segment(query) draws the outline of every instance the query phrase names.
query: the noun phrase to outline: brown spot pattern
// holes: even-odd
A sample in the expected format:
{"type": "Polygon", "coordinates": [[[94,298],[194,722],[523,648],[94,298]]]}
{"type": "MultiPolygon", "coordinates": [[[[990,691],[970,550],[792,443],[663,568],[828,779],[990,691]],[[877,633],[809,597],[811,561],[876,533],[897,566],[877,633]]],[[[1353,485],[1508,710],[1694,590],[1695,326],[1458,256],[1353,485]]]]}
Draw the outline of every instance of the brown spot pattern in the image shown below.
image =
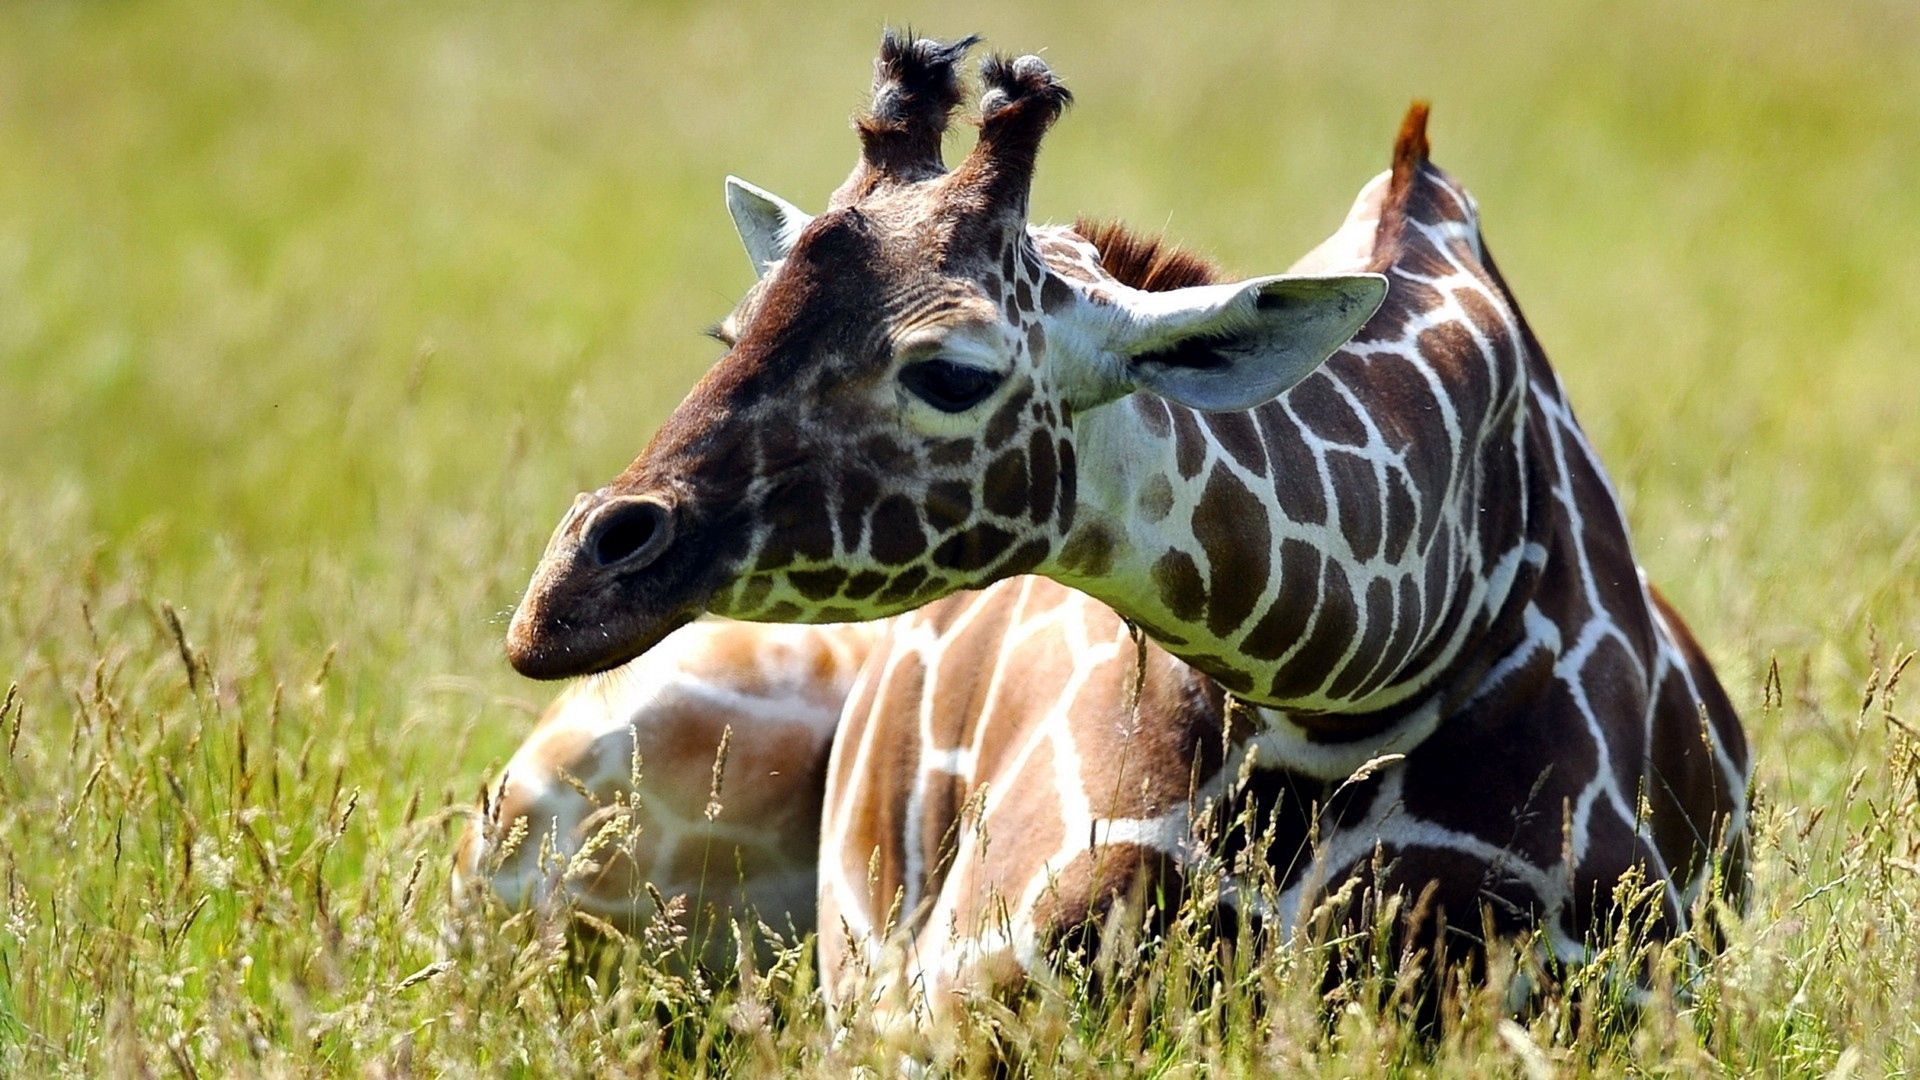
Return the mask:
{"type": "Polygon", "coordinates": [[[989,566],[1005,552],[1014,539],[1013,535],[1000,527],[987,523],[980,523],[947,539],[936,548],[933,554],[934,561],[941,566],[964,572],[976,572],[989,566]]]}
{"type": "Polygon", "coordinates": [[[1030,494],[1026,455],[1022,450],[1014,449],[1000,455],[988,467],[984,481],[984,499],[987,509],[1003,517],[1014,517],[1023,514],[1029,504],[1030,494]]]}
{"type": "Polygon", "coordinates": [[[1111,569],[1115,541],[1110,533],[1102,526],[1095,524],[1078,531],[1068,540],[1059,557],[1059,562],[1062,569],[1084,577],[1097,578],[1106,575],[1111,569]]]}
{"type": "Polygon", "coordinates": [[[1258,476],[1266,477],[1268,469],[1268,461],[1263,439],[1252,412],[1225,412],[1221,413],[1201,414],[1200,419],[1211,431],[1216,441],[1242,466],[1258,476]]]}
{"type": "Polygon", "coordinates": [[[948,532],[967,521],[973,514],[973,495],[971,487],[962,481],[939,481],[930,487],[925,504],[927,522],[936,533],[948,532]]]}
{"type": "Polygon", "coordinates": [[[1144,520],[1149,523],[1158,523],[1171,512],[1174,495],[1171,483],[1164,474],[1154,474],[1142,487],[1137,499],[1137,506],[1144,520]]]}
{"type": "Polygon", "coordinates": [[[1224,638],[1244,622],[1265,586],[1269,569],[1270,535],[1263,504],[1236,478],[1223,468],[1214,468],[1192,517],[1192,530],[1208,559],[1211,577],[1208,599],[1208,628],[1216,638],[1224,638]]]}
{"type": "Polygon", "coordinates": [[[1193,412],[1182,407],[1167,405],[1174,426],[1176,462],[1180,475],[1188,480],[1196,477],[1204,466],[1206,458],[1206,442],[1193,412]]]}
{"type": "Polygon", "coordinates": [[[1028,456],[1030,473],[1028,510],[1030,518],[1035,524],[1042,524],[1052,517],[1057,497],[1058,472],[1053,440],[1044,429],[1036,429],[1029,438],[1028,456]]]}
{"type": "Polygon", "coordinates": [[[906,496],[896,493],[885,497],[874,509],[871,539],[871,554],[879,563],[896,565],[908,562],[925,551],[927,544],[917,508],[906,496]]]}
{"type": "Polygon", "coordinates": [[[1192,557],[1184,552],[1176,550],[1163,555],[1155,564],[1153,574],[1162,602],[1177,619],[1192,621],[1199,617],[1205,606],[1205,584],[1192,557]]]}
{"type": "Polygon", "coordinates": [[[1357,612],[1347,572],[1336,559],[1324,559],[1322,565],[1323,593],[1317,617],[1297,652],[1274,674],[1270,694],[1277,700],[1297,699],[1315,691],[1326,681],[1334,665],[1342,656],[1357,629],[1357,612]]]}
{"type": "Polygon", "coordinates": [[[1281,542],[1279,563],[1280,589],[1275,601],[1247,635],[1240,648],[1249,655],[1260,660],[1276,660],[1304,634],[1320,594],[1321,558],[1312,546],[1301,540],[1290,538],[1281,542]]]}
{"type": "Polygon", "coordinates": [[[1017,433],[1030,394],[1020,393],[1012,395],[995,413],[989,421],[985,430],[985,447],[991,451],[997,451],[1017,433]]]}

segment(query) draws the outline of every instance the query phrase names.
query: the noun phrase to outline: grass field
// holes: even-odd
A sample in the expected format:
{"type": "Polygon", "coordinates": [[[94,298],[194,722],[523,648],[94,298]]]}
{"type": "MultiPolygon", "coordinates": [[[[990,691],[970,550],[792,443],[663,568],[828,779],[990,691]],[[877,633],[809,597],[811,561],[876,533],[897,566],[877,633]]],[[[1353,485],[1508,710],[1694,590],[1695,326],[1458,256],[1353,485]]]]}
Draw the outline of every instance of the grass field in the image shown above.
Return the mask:
{"type": "Polygon", "coordinates": [[[1693,623],[1749,724],[1759,765],[1755,886],[1749,917],[1685,1002],[1657,1001],[1636,1026],[1577,1024],[1561,1000],[1513,1021],[1483,1001],[1438,1045],[1416,1041],[1390,1008],[1327,1009],[1283,954],[1263,979],[1219,985],[1173,950],[1157,991],[1099,1004],[1057,987],[1016,1012],[974,1015],[956,1036],[963,1072],[997,1039],[1035,1070],[1112,1075],[1694,1073],[1912,1075],[1920,1063],[1920,712],[1895,675],[1920,632],[1920,9],[1899,0],[1848,5],[1605,3],[1560,11],[1495,4],[1188,5],[1180,12],[988,0],[957,24],[928,5],[350,3],[9,4],[0,9],[0,780],[0,1070],[9,1075],[722,1072],[839,1074],[885,1055],[860,1039],[833,1048],[802,949],[755,978],[681,979],[636,947],[590,978],[545,927],[518,925],[443,965],[439,935],[452,822],[552,690],[516,679],[501,657],[504,616],[571,494],[616,473],[718,350],[698,334],[749,282],[719,194],[729,171],[816,208],[853,160],[847,127],[884,19],[1046,52],[1080,99],[1049,143],[1035,195],[1038,215],[1109,214],[1173,233],[1245,272],[1278,270],[1332,226],[1386,153],[1408,99],[1433,99],[1435,156],[1479,196],[1491,243],[1625,494],[1643,561],[1693,623]]]}

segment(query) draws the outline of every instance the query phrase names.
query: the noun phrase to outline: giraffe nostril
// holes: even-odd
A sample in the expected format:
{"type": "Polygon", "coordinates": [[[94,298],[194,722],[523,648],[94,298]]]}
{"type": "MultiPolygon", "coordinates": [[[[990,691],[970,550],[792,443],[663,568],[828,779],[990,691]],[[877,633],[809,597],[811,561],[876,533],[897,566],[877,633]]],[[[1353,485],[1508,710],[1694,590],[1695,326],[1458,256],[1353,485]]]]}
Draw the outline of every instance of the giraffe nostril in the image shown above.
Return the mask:
{"type": "Polygon", "coordinates": [[[637,569],[653,561],[670,542],[672,533],[670,515],[664,506],[650,500],[629,497],[612,501],[595,512],[586,525],[583,545],[597,566],[605,568],[637,569]]]}

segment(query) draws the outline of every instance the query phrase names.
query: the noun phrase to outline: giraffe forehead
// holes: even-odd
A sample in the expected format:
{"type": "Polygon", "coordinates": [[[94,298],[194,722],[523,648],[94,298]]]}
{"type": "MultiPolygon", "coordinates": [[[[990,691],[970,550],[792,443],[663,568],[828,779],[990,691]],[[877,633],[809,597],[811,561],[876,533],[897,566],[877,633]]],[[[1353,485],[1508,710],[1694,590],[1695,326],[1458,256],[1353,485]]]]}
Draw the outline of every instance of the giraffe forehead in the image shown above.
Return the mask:
{"type": "Polygon", "coordinates": [[[776,402],[790,409],[795,396],[871,383],[897,365],[939,353],[993,370],[1037,361],[1047,339],[1039,324],[1043,311],[1059,306],[1051,291],[1066,291],[1051,270],[1082,280],[1101,277],[1098,249],[1071,230],[1052,227],[1021,231],[990,245],[959,242],[926,198],[905,198],[896,193],[823,215],[807,228],[791,253],[751,290],[718,329],[735,346],[725,365],[737,368],[729,381],[759,403],[776,402]]]}
{"type": "Polygon", "coordinates": [[[909,358],[918,352],[936,349],[980,354],[1001,344],[1004,335],[998,323],[999,309],[976,284],[968,281],[936,278],[901,289],[887,298],[885,317],[888,323],[888,333],[896,353],[909,358]]]}
{"type": "MultiPolygon", "coordinates": [[[[854,206],[822,215],[808,231],[829,235],[845,227],[824,220],[853,220],[871,248],[874,264],[886,267],[882,275],[904,288],[917,280],[972,284],[996,303],[1022,279],[1036,283],[1046,270],[1034,246],[1039,234],[1018,219],[990,227],[983,226],[974,197],[941,175],[913,184],[889,186],[873,191],[854,206]]],[[[1061,231],[1046,227],[1047,234],[1061,231]]]]}

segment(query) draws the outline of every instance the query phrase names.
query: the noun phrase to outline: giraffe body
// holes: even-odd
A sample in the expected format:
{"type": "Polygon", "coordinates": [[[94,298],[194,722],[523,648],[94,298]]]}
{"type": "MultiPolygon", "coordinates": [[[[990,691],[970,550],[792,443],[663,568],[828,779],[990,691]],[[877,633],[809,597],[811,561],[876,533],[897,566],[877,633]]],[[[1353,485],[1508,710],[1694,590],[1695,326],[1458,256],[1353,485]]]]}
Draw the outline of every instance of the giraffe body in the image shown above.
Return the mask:
{"type": "MultiPolygon", "coordinates": [[[[1635,867],[1658,885],[1664,929],[1684,925],[1718,855],[1739,853],[1748,761],[1739,724],[1697,646],[1639,574],[1612,487],[1485,245],[1472,199],[1428,159],[1423,106],[1408,114],[1389,171],[1366,186],[1342,228],[1290,273],[1235,282],[1120,233],[1029,226],[1025,202],[1040,139],[1069,97],[1037,57],[988,61],[979,145],[950,173],[938,161],[939,134],[958,96],[954,46],[886,41],[859,165],[818,219],[741,184],[729,196],[761,280],[722,327],[730,349],[627,471],[564,517],[509,631],[509,657],[527,674],[561,675],[622,662],[701,610],[776,623],[900,616],[850,704],[830,782],[822,861],[832,877],[891,849],[909,936],[955,930],[961,942],[939,970],[961,973],[992,952],[963,916],[969,897],[1001,890],[1029,929],[1000,931],[1017,968],[1084,905],[1045,906],[1032,874],[1073,866],[1102,835],[1078,836],[1070,820],[1124,759],[1155,759],[1148,786],[1192,781],[1227,694],[1250,706],[1251,724],[1220,760],[1243,754],[1295,798],[1386,758],[1365,780],[1344,785],[1317,861],[1329,876],[1357,872],[1376,845],[1396,852],[1379,887],[1427,891],[1449,926],[1541,927],[1554,951],[1575,960],[1609,915],[1604,899],[1635,867]],[[1105,609],[1037,585],[1080,635],[964,667],[963,687],[908,707],[888,688],[933,680],[945,653],[970,654],[951,625],[1001,641],[1024,634],[1027,621],[949,597],[1032,572],[1087,593],[1105,609]],[[1008,746],[1040,747],[1058,766],[1074,738],[1100,744],[1119,669],[1060,666],[1111,646],[1123,618],[1144,628],[1164,669],[1123,743],[1145,754],[1078,753],[1081,796],[1064,764],[1046,784],[1008,746]],[[1063,845],[993,851],[983,869],[941,846],[946,810],[998,781],[1057,807],[1063,845]],[[998,684],[1046,698],[980,720],[998,684]],[[974,724],[997,733],[968,751],[974,724]]],[[[1112,802],[1142,868],[1180,862],[1175,818],[1112,802]]],[[[888,893],[825,880],[827,905],[852,926],[888,893]]],[[[1300,877],[1265,916],[1292,921],[1324,881],[1300,877]]]]}
{"type": "MultiPolygon", "coordinates": [[[[1717,868],[1729,893],[1741,887],[1748,760],[1742,729],[1707,660],[1680,619],[1634,566],[1615,499],[1551,372],[1481,246],[1468,197],[1429,166],[1427,199],[1403,205],[1413,228],[1444,240],[1387,268],[1395,282],[1449,278],[1455,319],[1494,316],[1504,326],[1472,325],[1464,333],[1524,360],[1523,402],[1483,466],[1496,479],[1508,461],[1531,528],[1482,542],[1496,579],[1479,587],[1499,600],[1471,616],[1481,654],[1452,660],[1455,671],[1374,718],[1256,705],[1238,731],[1226,719],[1230,688],[1149,640],[1137,655],[1121,616],[1105,604],[1051,582],[1022,577],[894,619],[847,709],[828,779],[821,865],[823,974],[879,969],[881,995],[916,988],[937,1008],[950,992],[1025,971],[1064,936],[1148,882],[1174,894],[1221,817],[1251,802],[1274,829],[1266,855],[1284,889],[1270,909],[1247,912],[1290,929],[1356,875],[1374,895],[1426,896],[1429,904],[1401,929],[1409,945],[1460,953],[1476,944],[1484,912],[1508,935],[1539,927],[1557,958],[1578,963],[1617,917],[1613,890],[1632,871],[1663,889],[1652,929],[1662,935],[1686,926],[1717,868]],[[901,925],[886,925],[897,898],[901,925]],[[1459,940],[1432,939],[1446,925],[1459,940]]],[[[1396,391],[1381,374],[1445,384],[1449,322],[1386,309],[1374,323],[1417,328],[1399,339],[1367,331],[1276,405],[1253,410],[1262,430],[1293,422],[1331,520],[1356,489],[1384,495],[1406,455],[1383,454],[1386,424],[1369,399],[1396,391]],[[1347,441],[1322,436],[1338,419],[1365,433],[1347,441]],[[1342,457],[1375,471],[1377,484],[1356,484],[1342,457]],[[1310,402],[1346,404],[1334,421],[1315,415],[1310,402]],[[1377,372],[1380,356],[1406,360],[1402,371],[1377,372]]],[[[1142,395],[1132,401],[1191,460],[1189,492],[1208,489],[1207,467],[1229,468],[1244,451],[1223,443],[1239,419],[1178,412],[1142,395]]],[[[1391,173],[1368,183],[1343,226],[1295,268],[1369,265],[1391,173]]],[[[1138,242],[1109,229],[1094,242],[1070,230],[1036,230],[1035,248],[1089,279],[1097,264],[1144,285],[1152,256],[1116,260],[1104,249],[1138,242]]],[[[1315,620],[1328,617],[1326,596],[1291,610],[1310,648],[1315,620]]],[[[1352,519],[1325,547],[1355,546],[1352,519]]],[[[1349,665],[1378,650],[1347,642],[1349,665]]],[[[1318,673],[1320,686],[1339,682],[1339,668],[1318,673]]],[[[1376,551],[1408,540],[1379,536],[1376,551]]]]}
{"type": "Polygon", "coordinates": [[[471,901],[484,888],[512,910],[535,909],[563,901],[628,933],[656,914],[648,883],[666,900],[685,900],[684,926],[721,958],[732,943],[719,929],[750,912],[777,929],[813,929],[819,814],[829,744],[843,704],[880,628],[862,625],[788,627],[703,621],[680,630],[645,657],[607,674],[573,683],[553,703],[492,785],[457,847],[453,881],[455,901],[471,901]]]}
{"type": "MultiPolygon", "coordinates": [[[[1745,769],[1740,745],[1726,754],[1703,729],[1730,719],[1705,659],[1662,605],[1655,666],[1661,672],[1646,759],[1610,778],[1590,771],[1580,783],[1554,782],[1579,750],[1621,753],[1633,739],[1597,748],[1583,714],[1550,706],[1572,688],[1555,675],[1502,689],[1505,678],[1490,679],[1486,690],[1530,699],[1542,712],[1460,713],[1419,744],[1350,783],[1263,763],[1256,728],[1230,719],[1227,693],[1215,681],[1149,641],[1138,640],[1111,607],[1045,579],[1024,576],[893,619],[849,700],[826,783],[819,907],[823,981],[836,1002],[861,993],[884,1009],[947,1008],[954,993],[1000,990],[1018,981],[1064,940],[1148,895],[1174,904],[1195,873],[1216,876],[1247,838],[1228,824],[1250,808],[1279,894],[1270,905],[1229,878],[1212,882],[1230,915],[1264,921],[1284,938],[1354,878],[1359,901],[1426,900],[1395,927],[1403,949],[1470,959],[1487,923],[1508,936],[1539,929],[1558,960],[1579,963],[1619,916],[1614,890],[1631,868],[1666,891],[1651,926],[1657,936],[1683,927],[1707,885],[1716,854],[1737,853],[1740,803],[1728,800],[1728,771],[1745,769]],[[1663,792],[1642,820],[1614,790],[1663,792]]],[[[1738,864],[1720,865],[1728,891],[1741,882],[1738,864]]]]}

